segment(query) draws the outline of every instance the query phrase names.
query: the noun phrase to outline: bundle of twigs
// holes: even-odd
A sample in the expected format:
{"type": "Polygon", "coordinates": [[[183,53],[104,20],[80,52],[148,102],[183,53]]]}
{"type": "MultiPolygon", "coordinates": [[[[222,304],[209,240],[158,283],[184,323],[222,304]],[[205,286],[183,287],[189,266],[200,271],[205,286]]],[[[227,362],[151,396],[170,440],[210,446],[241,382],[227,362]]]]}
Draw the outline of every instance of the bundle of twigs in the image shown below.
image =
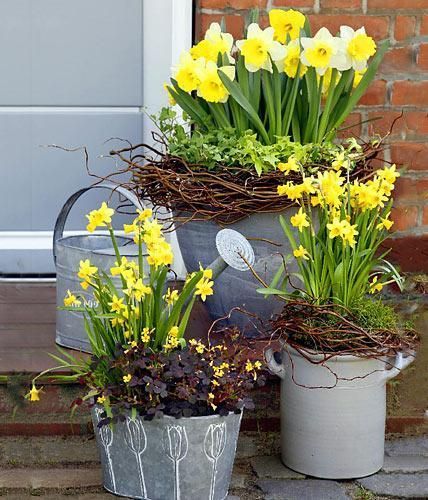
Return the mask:
{"type": "Polygon", "coordinates": [[[327,359],[336,355],[349,355],[372,358],[381,358],[401,352],[414,352],[419,342],[419,334],[414,330],[405,328],[397,330],[381,329],[369,331],[359,326],[351,313],[344,308],[340,308],[336,305],[316,305],[301,299],[287,301],[281,313],[272,322],[272,338],[282,339],[309,359],[314,352],[321,353],[327,359]]]}
{"type": "MultiPolygon", "coordinates": [[[[158,150],[145,144],[140,144],[115,151],[111,151],[110,155],[120,159],[126,167],[120,173],[131,173],[132,179],[128,187],[136,191],[142,200],[150,201],[155,207],[164,207],[175,213],[175,220],[214,220],[222,225],[228,225],[244,218],[250,214],[264,212],[280,212],[293,204],[290,200],[277,194],[277,186],[285,181],[283,173],[277,170],[259,176],[248,168],[220,165],[212,171],[202,164],[191,164],[180,158],[169,155],[167,151],[158,150]]],[[[368,177],[373,171],[371,164],[383,148],[380,143],[376,146],[366,142],[363,147],[355,168],[352,172],[351,179],[368,177]]],[[[286,180],[301,182],[301,174],[292,172],[286,180]]],[[[323,170],[329,166],[313,164],[305,167],[323,170]]]]}

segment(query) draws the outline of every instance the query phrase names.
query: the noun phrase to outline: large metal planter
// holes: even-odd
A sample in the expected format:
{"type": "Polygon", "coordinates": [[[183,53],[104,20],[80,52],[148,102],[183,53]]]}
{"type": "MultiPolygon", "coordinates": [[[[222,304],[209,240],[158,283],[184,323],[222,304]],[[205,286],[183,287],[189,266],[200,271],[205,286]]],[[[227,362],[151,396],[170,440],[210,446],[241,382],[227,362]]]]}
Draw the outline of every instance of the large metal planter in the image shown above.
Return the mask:
{"type": "Polygon", "coordinates": [[[335,356],[324,362],[324,355],[313,354],[310,361],[304,357],[296,350],[285,344],[282,350],[282,362],[278,364],[271,349],[265,353],[271,371],[281,377],[281,452],[283,464],[298,472],[317,477],[331,479],[343,479],[363,477],[379,471],[383,466],[386,407],[386,382],[395,376],[413,360],[413,355],[403,358],[400,353],[395,360],[362,358],[353,356],[335,356]]]}
{"type": "Polygon", "coordinates": [[[124,497],[155,500],[222,500],[227,497],[236,449],[242,414],[230,413],[227,417],[213,416],[184,418],[178,419],[167,417],[146,421],[140,417],[133,419],[127,417],[125,422],[116,424],[113,428],[106,426],[97,429],[101,409],[95,406],[92,413],[96,437],[100,453],[103,473],[104,488],[108,491],[124,497]]]}
{"type": "MultiPolygon", "coordinates": [[[[229,268],[215,281],[214,295],[206,300],[206,305],[213,320],[226,316],[233,307],[240,307],[258,315],[261,319],[265,320],[281,310],[283,304],[278,300],[268,300],[255,291],[262,286],[250,272],[242,273],[233,269],[229,268]]],[[[290,253],[291,249],[284,235],[279,222],[279,213],[257,213],[250,216],[229,226],[243,234],[250,242],[253,247],[256,259],[254,269],[267,283],[271,281],[282,261],[281,254],[286,255],[290,253]],[[268,240],[276,245],[261,240],[268,240]]],[[[215,236],[221,227],[213,221],[190,221],[183,224],[177,224],[177,236],[184,262],[188,270],[198,269],[200,263],[204,266],[208,265],[216,256],[215,236]]],[[[234,314],[229,323],[243,327],[248,326],[248,319],[241,315],[234,314]]],[[[294,209],[288,209],[285,213],[288,217],[294,213],[294,209]]]]}

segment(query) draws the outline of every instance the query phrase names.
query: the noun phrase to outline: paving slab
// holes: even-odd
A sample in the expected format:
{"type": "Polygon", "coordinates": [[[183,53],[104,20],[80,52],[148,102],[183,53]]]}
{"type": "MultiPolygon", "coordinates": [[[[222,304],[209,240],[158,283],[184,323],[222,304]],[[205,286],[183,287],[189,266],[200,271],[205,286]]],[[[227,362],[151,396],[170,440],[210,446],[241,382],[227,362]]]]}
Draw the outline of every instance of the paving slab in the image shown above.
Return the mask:
{"type": "Polygon", "coordinates": [[[428,436],[420,436],[416,437],[399,438],[392,440],[387,440],[385,443],[385,454],[389,456],[404,455],[417,455],[428,456],[428,436]]]}
{"type": "Polygon", "coordinates": [[[351,497],[347,494],[346,487],[338,482],[326,480],[309,479],[301,480],[271,480],[267,479],[257,481],[257,486],[262,490],[265,495],[264,500],[350,500],[351,497]]]}
{"type": "Polygon", "coordinates": [[[0,488],[7,489],[28,489],[32,490],[37,489],[56,489],[81,488],[100,487],[102,483],[101,472],[99,468],[93,469],[80,469],[60,468],[38,469],[30,469],[16,468],[14,469],[4,469],[0,470],[0,488]]]}
{"type": "Polygon", "coordinates": [[[258,453],[258,448],[255,440],[252,436],[240,435],[238,441],[236,455],[237,458],[247,458],[256,456],[258,453]]]}
{"type": "Polygon", "coordinates": [[[251,464],[259,479],[271,478],[269,479],[304,479],[305,476],[288,468],[282,463],[279,455],[274,455],[272,456],[259,456],[251,459],[251,464]]]}
{"type": "Polygon", "coordinates": [[[386,473],[393,473],[397,472],[406,473],[411,473],[428,472],[428,457],[419,455],[398,455],[394,456],[385,456],[384,464],[381,470],[386,473]]]}
{"type": "Polygon", "coordinates": [[[411,474],[397,473],[389,474],[383,473],[379,473],[369,477],[360,479],[359,478],[358,483],[365,488],[377,495],[398,497],[401,498],[424,499],[428,499],[428,473],[411,474]]]}

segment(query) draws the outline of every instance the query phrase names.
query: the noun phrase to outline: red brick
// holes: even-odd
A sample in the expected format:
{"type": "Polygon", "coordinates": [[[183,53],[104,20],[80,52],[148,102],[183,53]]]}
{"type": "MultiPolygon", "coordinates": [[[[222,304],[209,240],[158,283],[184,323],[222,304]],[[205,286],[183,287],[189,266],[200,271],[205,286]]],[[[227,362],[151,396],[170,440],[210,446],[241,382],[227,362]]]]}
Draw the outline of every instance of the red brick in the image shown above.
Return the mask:
{"type": "Polygon", "coordinates": [[[428,254],[428,239],[427,235],[419,236],[412,236],[408,235],[406,236],[387,240],[387,242],[382,246],[391,248],[391,252],[388,256],[388,259],[399,264],[400,268],[403,272],[428,272],[428,260],[426,257],[428,254]]]}
{"type": "Polygon", "coordinates": [[[428,8],[428,0],[368,0],[368,9],[409,9],[428,8]]]}
{"type": "Polygon", "coordinates": [[[392,94],[392,105],[403,105],[424,106],[428,105],[428,81],[416,81],[403,80],[394,82],[392,94]]]}
{"type": "Polygon", "coordinates": [[[394,221],[393,230],[396,231],[405,231],[411,229],[416,226],[418,212],[418,208],[414,206],[397,206],[392,209],[390,218],[394,221]]]}
{"type": "Polygon", "coordinates": [[[412,16],[396,15],[395,26],[394,37],[397,41],[401,41],[416,36],[416,17],[412,16]]]}
{"type": "Polygon", "coordinates": [[[330,15],[309,15],[313,34],[315,34],[321,27],[326,26],[334,35],[338,32],[341,25],[348,25],[355,29],[365,26],[367,34],[378,40],[386,38],[388,36],[389,28],[389,17],[385,16],[368,16],[349,14],[332,14],[330,15]]]}
{"type": "Polygon", "coordinates": [[[358,138],[361,137],[361,124],[362,118],[360,113],[351,113],[340,127],[338,133],[338,138],[345,138],[354,137],[358,138]]]}
{"type": "Polygon", "coordinates": [[[314,0],[273,0],[273,7],[285,7],[289,8],[296,7],[313,7],[314,5],[314,0]]]}
{"type": "Polygon", "coordinates": [[[426,16],[425,14],[422,18],[420,29],[420,35],[428,35],[428,13],[426,16]]]}
{"type": "Polygon", "coordinates": [[[428,135],[428,112],[424,111],[407,111],[403,113],[399,111],[382,110],[370,112],[368,116],[369,120],[376,118],[379,118],[369,123],[369,127],[375,132],[383,136],[389,132],[394,121],[395,120],[394,126],[391,132],[391,137],[412,138],[419,136],[428,135]]]}
{"type": "Polygon", "coordinates": [[[200,7],[203,8],[218,9],[233,8],[238,10],[241,9],[249,9],[258,7],[261,8],[265,8],[268,0],[200,0],[200,7]]]}
{"type": "Polygon", "coordinates": [[[424,70],[428,70],[428,44],[426,43],[420,45],[419,52],[417,58],[417,62],[419,69],[424,70]]]}
{"type": "Polygon", "coordinates": [[[406,46],[399,48],[392,48],[386,53],[379,69],[380,74],[381,73],[408,72],[412,71],[414,64],[412,46],[406,46]]]}
{"type": "Polygon", "coordinates": [[[391,155],[392,161],[400,165],[403,165],[408,170],[428,170],[428,143],[421,143],[403,142],[401,143],[394,143],[391,147],[391,155]]]}
{"type": "Polygon", "coordinates": [[[420,179],[413,179],[402,177],[397,180],[396,186],[393,195],[396,202],[401,203],[403,202],[416,204],[421,202],[426,203],[428,200],[428,178],[420,179]]]}
{"type": "Polygon", "coordinates": [[[359,102],[360,105],[381,105],[385,103],[386,99],[386,81],[382,80],[375,80],[369,87],[366,92],[362,97],[359,102]]]}
{"type": "Polygon", "coordinates": [[[428,206],[424,206],[423,208],[422,223],[424,225],[428,225],[428,206]]]}
{"type": "Polygon", "coordinates": [[[350,9],[354,9],[361,8],[361,0],[321,0],[321,8],[333,8],[350,9]]]}
{"type": "Polygon", "coordinates": [[[220,22],[223,17],[225,22],[227,31],[233,35],[234,37],[238,39],[243,37],[244,27],[244,16],[238,14],[236,15],[229,14],[225,15],[221,14],[202,14],[200,17],[200,31],[198,35],[197,39],[202,39],[206,31],[209,27],[212,22],[220,22]]]}

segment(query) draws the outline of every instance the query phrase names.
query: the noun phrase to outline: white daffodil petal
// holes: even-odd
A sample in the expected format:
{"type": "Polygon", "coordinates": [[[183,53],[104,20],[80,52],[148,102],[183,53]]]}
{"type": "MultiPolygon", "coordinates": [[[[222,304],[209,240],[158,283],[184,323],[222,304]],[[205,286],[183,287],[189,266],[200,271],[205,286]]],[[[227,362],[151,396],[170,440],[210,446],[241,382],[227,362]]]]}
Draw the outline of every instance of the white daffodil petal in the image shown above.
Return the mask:
{"type": "Polygon", "coordinates": [[[308,37],[302,37],[300,40],[302,47],[305,49],[313,45],[313,39],[308,37]]]}
{"type": "Polygon", "coordinates": [[[256,23],[252,23],[248,26],[247,33],[247,39],[258,37],[259,37],[262,32],[262,31],[258,24],[256,23]]]}
{"type": "Polygon", "coordinates": [[[281,59],[284,59],[286,54],[286,50],[285,46],[284,46],[278,42],[273,42],[270,48],[269,47],[269,52],[271,56],[273,61],[277,61],[281,59]]]}
{"type": "Polygon", "coordinates": [[[235,76],[235,67],[233,66],[223,66],[219,68],[219,70],[226,74],[229,78],[229,79],[234,80],[235,76]]]}
{"type": "Polygon", "coordinates": [[[354,29],[348,26],[344,25],[342,26],[340,26],[340,34],[341,38],[346,39],[351,39],[354,35],[354,29]]]}

